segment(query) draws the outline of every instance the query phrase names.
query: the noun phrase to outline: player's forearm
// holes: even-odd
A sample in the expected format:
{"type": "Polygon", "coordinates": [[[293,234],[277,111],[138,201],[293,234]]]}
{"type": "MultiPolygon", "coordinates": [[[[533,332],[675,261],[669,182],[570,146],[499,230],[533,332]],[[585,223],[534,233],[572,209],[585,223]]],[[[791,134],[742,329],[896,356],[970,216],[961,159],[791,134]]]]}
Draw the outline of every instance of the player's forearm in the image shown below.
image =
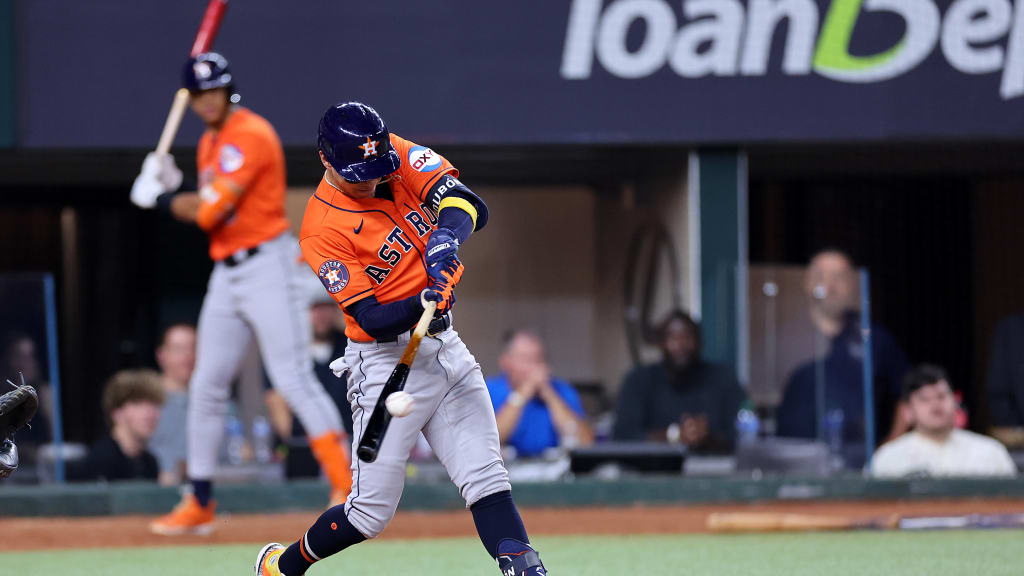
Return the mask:
{"type": "Polygon", "coordinates": [[[186,223],[195,223],[199,212],[200,204],[200,199],[198,194],[194,192],[174,192],[164,194],[157,198],[157,206],[168,213],[175,218],[186,223]]]}
{"type": "Polygon", "coordinates": [[[346,308],[347,312],[355,319],[357,323],[367,334],[376,339],[393,338],[411,329],[416,323],[423,311],[423,307],[418,294],[408,298],[386,304],[381,304],[372,296],[361,300],[346,308]]]}

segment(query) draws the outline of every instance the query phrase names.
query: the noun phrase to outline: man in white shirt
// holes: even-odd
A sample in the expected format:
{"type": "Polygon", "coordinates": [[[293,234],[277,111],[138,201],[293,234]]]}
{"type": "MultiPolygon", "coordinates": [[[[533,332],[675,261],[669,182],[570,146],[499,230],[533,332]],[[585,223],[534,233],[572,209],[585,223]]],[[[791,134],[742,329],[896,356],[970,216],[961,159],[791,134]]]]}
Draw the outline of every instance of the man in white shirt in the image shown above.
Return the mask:
{"type": "Polygon", "coordinates": [[[1004,446],[994,439],[968,431],[955,428],[956,404],[948,378],[942,369],[931,365],[922,365],[908,373],[903,383],[904,415],[913,426],[913,430],[883,445],[874,456],[870,467],[874,477],[934,476],[1014,476],[1017,472],[1016,466],[1004,446]]]}

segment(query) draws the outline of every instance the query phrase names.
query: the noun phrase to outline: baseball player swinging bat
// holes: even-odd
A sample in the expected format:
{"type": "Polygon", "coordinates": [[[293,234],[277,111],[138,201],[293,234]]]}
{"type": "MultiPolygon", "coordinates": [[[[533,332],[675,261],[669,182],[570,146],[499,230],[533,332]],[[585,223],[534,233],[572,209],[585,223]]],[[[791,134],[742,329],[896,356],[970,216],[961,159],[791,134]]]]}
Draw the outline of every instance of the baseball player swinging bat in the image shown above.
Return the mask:
{"type": "Polygon", "coordinates": [[[437,302],[426,302],[425,308],[398,363],[388,379],[377,401],[357,450],[358,457],[365,462],[375,462],[381,445],[392,417],[391,413],[386,406],[387,399],[391,394],[404,390],[407,379],[421,342],[426,333],[437,306],[437,302]]]}
{"type": "Polygon", "coordinates": [[[393,134],[374,108],[359,102],[341,102],[328,108],[319,122],[317,148],[325,173],[307,204],[299,242],[306,262],[344,312],[348,345],[343,356],[330,364],[338,377],[348,373],[348,399],[352,409],[355,464],[352,468],[353,488],[346,502],[321,514],[300,539],[287,546],[273,541],[258,551],[254,568],[256,576],[304,575],[312,565],[380,534],[393,518],[403,492],[408,458],[420,435],[425,439],[466,503],[484,547],[503,576],[544,576],[547,572],[530,540],[513,500],[494,413],[480,366],[451,323],[456,288],[465,268],[456,255],[461,245],[485,227],[489,212],[483,199],[458,180],[459,171],[438,152],[393,134]],[[402,390],[407,378],[415,393],[416,409],[411,409],[411,396],[402,390]],[[413,373],[410,368],[417,354],[424,356],[413,373]]]}
{"type": "MultiPolygon", "coordinates": [[[[229,0],[210,0],[191,49],[190,56],[194,57],[209,50],[213,43],[218,31],[229,0]]],[[[162,155],[168,153],[179,128],[182,119],[189,102],[189,91],[185,88],[179,88],[176,93],[170,110],[161,133],[156,152],[162,155]]]]}
{"type": "Polygon", "coordinates": [[[707,518],[707,526],[710,531],[722,533],[780,532],[871,530],[922,530],[1024,528],[1024,514],[1009,514],[989,515],[977,514],[962,516],[928,517],[902,517],[896,514],[875,517],[825,516],[779,513],[714,513],[707,518]]]}

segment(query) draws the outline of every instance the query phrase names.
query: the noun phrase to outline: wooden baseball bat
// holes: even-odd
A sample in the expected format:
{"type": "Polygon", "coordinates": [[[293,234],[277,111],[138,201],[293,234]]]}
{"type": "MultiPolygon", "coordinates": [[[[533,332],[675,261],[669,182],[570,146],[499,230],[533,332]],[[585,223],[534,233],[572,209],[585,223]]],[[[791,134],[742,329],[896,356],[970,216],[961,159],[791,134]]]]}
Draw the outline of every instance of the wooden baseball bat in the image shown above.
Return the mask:
{"type": "Polygon", "coordinates": [[[831,531],[842,530],[875,530],[894,529],[898,527],[899,516],[895,515],[886,517],[860,518],[845,516],[826,516],[780,513],[713,513],[706,519],[709,531],[723,533],[831,531]]]}
{"type": "MultiPolygon", "coordinates": [[[[228,0],[210,0],[200,25],[190,53],[192,57],[209,50],[219,30],[220,25],[227,6],[228,0]]],[[[157,145],[156,152],[162,154],[168,153],[178,130],[189,101],[189,92],[184,88],[179,88],[176,92],[157,145]]]]}
{"type": "Polygon", "coordinates": [[[833,531],[842,530],[898,530],[905,531],[971,529],[999,529],[1024,528],[1024,514],[975,514],[956,516],[918,516],[902,517],[896,514],[874,517],[826,516],[778,513],[713,513],[706,519],[709,531],[721,533],[777,532],[833,531]]]}
{"type": "Polygon", "coordinates": [[[421,342],[427,331],[437,306],[437,302],[428,302],[398,363],[389,377],[383,388],[361,438],[357,451],[358,457],[365,462],[374,462],[377,457],[383,440],[392,417],[385,404],[388,396],[395,392],[403,390],[421,342]]]}

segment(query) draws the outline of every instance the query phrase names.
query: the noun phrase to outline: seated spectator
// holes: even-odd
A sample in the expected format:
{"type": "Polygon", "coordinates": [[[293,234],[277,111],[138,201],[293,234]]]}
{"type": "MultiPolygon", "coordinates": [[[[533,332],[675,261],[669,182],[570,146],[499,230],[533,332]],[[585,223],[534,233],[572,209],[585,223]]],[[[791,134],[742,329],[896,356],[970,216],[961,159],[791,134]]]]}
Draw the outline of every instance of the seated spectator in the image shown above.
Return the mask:
{"type": "Polygon", "coordinates": [[[730,452],[735,442],[735,419],[744,398],[744,393],[731,369],[700,360],[700,327],[682,310],[672,312],[659,328],[659,342],[664,357],[660,363],[635,367],[626,377],[620,390],[613,438],[619,441],[647,441],[680,443],[697,452],[730,452]]]}
{"type": "MultiPolygon", "coordinates": [[[[780,404],[776,413],[778,436],[825,439],[825,425],[817,419],[830,411],[841,410],[843,414],[843,440],[850,447],[863,446],[866,437],[864,428],[863,363],[864,354],[859,312],[855,300],[857,275],[849,258],[840,251],[828,250],[819,253],[812,258],[807,271],[805,286],[810,316],[815,328],[828,343],[824,358],[816,358],[797,368],[789,378],[780,404]],[[819,400],[817,394],[819,377],[823,377],[823,414],[817,414],[819,400]]],[[[897,407],[901,381],[907,370],[907,362],[904,354],[890,334],[878,325],[872,325],[871,331],[876,423],[876,438],[881,439],[904,432],[907,426],[900,421],[897,407]]],[[[850,450],[851,454],[862,454],[863,450],[850,450]]]]}
{"type": "Polygon", "coordinates": [[[157,429],[149,443],[149,450],[157,459],[159,466],[159,484],[164,485],[179,485],[184,479],[187,453],[186,418],[188,398],[188,386],[195,363],[196,332],[194,327],[188,324],[175,324],[165,330],[161,344],[155,354],[160,369],[164,400],[157,429]]]}
{"type": "Polygon", "coordinates": [[[989,412],[993,435],[1005,442],[1024,448],[1024,362],[1019,361],[1024,354],[1024,314],[1007,317],[1002,320],[997,327],[991,350],[988,371],[987,390],[989,401],[989,412]]]}
{"type": "Polygon", "coordinates": [[[905,415],[913,430],[883,445],[874,456],[870,470],[875,477],[930,476],[1014,476],[1017,468],[1004,446],[994,439],[954,427],[957,405],[948,378],[942,369],[931,365],[922,365],[908,374],[904,381],[903,392],[905,415]]]}
{"type": "Polygon", "coordinates": [[[114,374],[105,387],[102,400],[104,415],[110,430],[108,434],[91,446],[84,460],[70,463],[67,472],[68,479],[74,481],[103,480],[109,481],[130,480],[158,480],[158,465],[156,459],[146,448],[158,424],[163,396],[159,374],[150,370],[125,370],[114,374]]]}
{"type": "MultiPolygon", "coordinates": [[[[334,375],[329,366],[332,361],[343,356],[347,343],[343,328],[343,317],[337,304],[324,289],[322,284],[314,276],[310,289],[313,297],[310,309],[312,336],[311,350],[314,364],[314,372],[328,394],[337,405],[345,432],[351,437],[352,431],[352,411],[347,399],[347,378],[339,378],[334,375]]],[[[319,477],[320,467],[312,453],[306,433],[300,421],[294,416],[283,397],[270,386],[269,379],[264,378],[267,388],[264,396],[273,430],[286,446],[285,471],[286,478],[319,477]]]]}
{"type": "Polygon", "coordinates": [[[495,412],[501,442],[515,448],[518,457],[538,456],[547,449],[559,446],[587,445],[593,442],[593,431],[585,419],[581,401],[575,390],[568,382],[551,376],[541,339],[531,331],[519,330],[509,334],[499,361],[500,374],[487,379],[487,385],[495,412]]]}

